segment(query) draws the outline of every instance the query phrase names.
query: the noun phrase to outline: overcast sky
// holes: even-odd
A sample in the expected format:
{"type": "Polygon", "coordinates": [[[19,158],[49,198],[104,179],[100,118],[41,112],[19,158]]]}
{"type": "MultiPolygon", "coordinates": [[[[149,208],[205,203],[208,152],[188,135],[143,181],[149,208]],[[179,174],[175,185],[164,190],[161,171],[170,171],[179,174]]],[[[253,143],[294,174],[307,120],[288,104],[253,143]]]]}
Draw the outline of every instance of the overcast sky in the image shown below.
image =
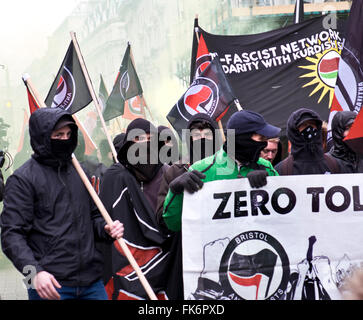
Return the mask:
{"type": "Polygon", "coordinates": [[[25,69],[31,62],[34,58],[43,56],[47,46],[47,37],[53,33],[53,32],[72,11],[81,0],[63,0],[59,1],[51,0],[0,0],[0,65],[6,65],[9,69],[11,82],[14,78],[14,74],[18,75],[23,73],[25,69]]]}

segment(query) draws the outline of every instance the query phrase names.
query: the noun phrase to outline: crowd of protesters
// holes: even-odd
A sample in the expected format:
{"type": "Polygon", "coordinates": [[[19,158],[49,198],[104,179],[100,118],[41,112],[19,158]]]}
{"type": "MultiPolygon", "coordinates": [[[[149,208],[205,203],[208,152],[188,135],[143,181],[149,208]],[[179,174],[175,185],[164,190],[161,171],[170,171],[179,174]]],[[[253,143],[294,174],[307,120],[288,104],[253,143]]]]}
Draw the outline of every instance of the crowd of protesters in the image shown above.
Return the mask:
{"type": "MultiPolygon", "coordinates": [[[[84,157],[84,141],[71,115],[62,109],[37,109],[30,117],[29,126],[30,142],[34,154],[7,179],[3,200],[3,211],[0,218],[2,250],[20,272],[26,274],[30,269],[34,274],[28,286],[29,299],[146,299],[147,295],[125,255],[115,239],[124,238],[127,244],[159,299],[183,300],[182,241],[181,220],[184,192],[196,193],[209,181],[247,178],[252,188],[261,188],[268,183],[267,176],[320,174],[356,173],[363,172],[360,158],[344,141],[356,116],[354,112],[343,111],[336,114],[331,125],[332,139],[330,149],[327,145],[324,123],[317,113],[307,108],[298,109],[288,118],[286,133],[266,121],[260,114],[245,110],[234,113],[228,121],[224,132],[220,131],[216,122],[206,114],[199,113],[191,117],[182,140],[187,150],[179,156],[182,147],[171,130],[164,126],[156,127],[147,120],[140,118],[131,121],[125,132],[116,136],[113,141],[118,157],[111,162],[109,149],[102,147],[100,163],[84,157]],[[114,222],[112,226],[106,224],[72,163],[73,152],[92,182],[104,206],[114,222]],[[282,136],[286,136],[289,143],[282,143],[282,136]]],[[[197,284],[204,290],[197,290],[193,296],[197,299],[208,299],[206,288],[213,285],[201,278],[197,284]]],[[[218,288],[210,287],[210,291],[218,292],[218,288]]]]}

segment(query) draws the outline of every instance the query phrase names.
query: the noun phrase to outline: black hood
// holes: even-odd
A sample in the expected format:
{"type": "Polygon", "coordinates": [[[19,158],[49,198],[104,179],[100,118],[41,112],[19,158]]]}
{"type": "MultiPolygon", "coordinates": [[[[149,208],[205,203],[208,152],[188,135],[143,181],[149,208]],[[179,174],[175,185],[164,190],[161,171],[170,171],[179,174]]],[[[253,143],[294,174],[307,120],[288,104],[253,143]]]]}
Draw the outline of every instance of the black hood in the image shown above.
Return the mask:
{"type": "Polygon", "coordinates": [[[141,118],[138,118],[129,123],[129,124],[126,130],[124,137],[119,141],[117,146],[118,148],[117,158],[121,164],[125,165],[128,163],[127,158],[127,152],[129,148],[133,143],[132,139],[134,138],[131,134],[132,130],[137,129],[141,130],[146,133],[152,133],[157,134],[157,130],[156,128],[152,123],[145,119],[141,118]]]}
{"type": "Polygon", "coordinates": [[[286,131],[288,140],[291,142],[291,153],[295,159],[308,160],[320,159],[324,156],[324,152],[322,142],[322,122],[318,114],[312,110],[305,108],[301,108],[296,111],[290,115],[287,123],[287,127],[286,131]],[[307,120],[315,120],[317,123],[318,134],[315,136],[310,144],[314,144],[314,152],[310,151],[309,145],[304,138],[299,132],[298,127],[302,122],[307,120]]]}
{"type": "Polygon", "coordinates": [[[335,157],[352,162],[356,160],[356,155],[346,144],[343,140],[344,139],[343,135],[346,128],[353,123],[355,119],[357,114],[352,111],[342,111],[336,113],[332,121],[331,128],[333,142],[333,146],[330,152],[335,157]]]}
{"type": "Polygon", "coordinates": [[[191,125],[196,122],[203,122],[201,121],[207,122],[210,126],[214,134],[215,132],[215,130],[218,129],[218,125],[216,121],[206,114],[204,113],[197,113],[190,118],[188,122],[187,129],[190,129],[191,125]]]}
{"type": "MultiPolygon", "coordinates": [[[[52,155],[51,146],[51,135],[54,128],[57,122],[61,119],[69,120],[75,123],[70,113],[60,108],[41,108],[33,112],[29,120],[29,126],[30,142],[34,153],[32,156],[34,159],[45,164],[52,165],[59,165],[59,161],[52,155]]],[[[78,128],[76,124],[71,126],[72,132],[71,137],[74,151],[77,145],[78,128]]]]}
{"type": "MultiPolygon", "coordinates": [[[[208,115],[204,113],[197,113],[190,118],[188,122],[187,129],[190,130],[193,124],[199,122],[203,122],[209,126],[212,131],[213,135],[213,153],[220,148],[221,144],[222,146],[221,135],[217,133],[216,129],[219,129],[217,122],[208,115]]],[[[184,140],[187,146],[188,154],[188,160],[190,163],[194,163],[196,161],[200,160],[198,156],[197,159],[193,159],[193,155],[191,153],[193,148],[193,143],[192,138],[190,132],[186,135],[184,135],[184,140]]],[[[204,156],[206,155],[202,155],[202,159],[204,156]]]]}

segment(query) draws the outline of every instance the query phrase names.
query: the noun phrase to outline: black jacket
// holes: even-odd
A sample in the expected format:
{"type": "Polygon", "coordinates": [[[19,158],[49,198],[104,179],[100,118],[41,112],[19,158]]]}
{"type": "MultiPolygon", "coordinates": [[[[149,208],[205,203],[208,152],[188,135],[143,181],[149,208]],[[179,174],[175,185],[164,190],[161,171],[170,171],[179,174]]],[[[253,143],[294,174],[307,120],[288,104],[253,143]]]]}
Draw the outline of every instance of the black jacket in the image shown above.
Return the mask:
{"type": "Polygon", "coordinates": [[[354,173],[358,171],[359,158],[356,153],[349,148],[343,140],[344,138],[343,134],[347,127],[353,123],[356,117],[356,113],[352,111],[340,111],[342,112],[337,112],[332,121],[331,131],[332,133],[333,146],[329,152],[329,154],[337,160],[341,169],[341,173],[354,173]]]}
{"type": "MultiPolygon", "coordinates": [[[[301,108],[295,112],[289,117],[286,130],[288,139],[291,143],[291,154],[293,161],[292,175],[320,174],[333,173],[333,171],[329,166],[324,156],[324,153],[322,141],[322,122],[318,114],[309,109],[301,108]],[[313,138],[312,142],[308,143],[305,140],[298,130],[298,125],[304,120],[309,120],[307,119],[315,120],[318,124],[318,132],[317,136],[313,138]]],[[[275,166],[275,168],[280,175],[287,175],[284,169],[286,164],[291,158],[286,158],[275,166]]]]}
{"type": "MultiPolygon", "coordinates": [[[[73,165],[69,161],[62,164],[51,156],[50,136],[56,122],[62,117],[68,115],[71,120],[70,114],[58,108],[54,109],[43,108],[34,112],[30,119],[30,128],[31,143],[34,153],[31,158],[13,173],[7,180],[5,189],[4,208],[0,218],[2,250],[21,273],[26,265],[35,267],[37,272],[44,270],[54,275],[61,285],[74,286],[88,285],[101,278],[103,266],[102,256],[95,248],[95,237],[112,240],[104,230],[105,222],[90,197],[73,165]]],[[[71,138],[76,146],[77,140],[77,128],[74,127],[71,138]]]]}
{"type": "MultiPolygon", "coordinates": [[[[141,189],[139,183],[131,172],[118,162],[109,168],[104,175],[101,184],[100,197],[111,217],[122,222],[125,226],[124,239],[134,256],[138,264],[144,273],[154,292],[157,294],[165,290],[166,276],[169,266],[169,254],[170,240],[159,228],[156,221],[155,211],[145,194],[141,189]]],[[[120,246],[116,243],[111,246],[106,246],[104,251],[106,264],[104,279],[107,291],[112,293],[112,299],[138,299],[136,297],[147,298],[146,293],[129,262],[126,258],[120,246]]]]}

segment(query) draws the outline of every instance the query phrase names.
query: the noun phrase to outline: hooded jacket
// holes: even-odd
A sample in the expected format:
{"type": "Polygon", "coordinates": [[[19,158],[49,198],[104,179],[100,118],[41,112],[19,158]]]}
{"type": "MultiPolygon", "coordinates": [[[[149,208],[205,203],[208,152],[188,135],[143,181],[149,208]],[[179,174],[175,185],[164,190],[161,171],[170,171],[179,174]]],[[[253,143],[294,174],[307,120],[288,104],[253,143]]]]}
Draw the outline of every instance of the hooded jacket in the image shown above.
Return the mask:
{"type": "MultiPolygon", "coordinates": [[[[156,211],[157,203],[157,197],[163,173],[170,167],[166,164],[161,163],[158,158],[158,163],[151,165],[152,171],[153,172],[152,176],[145,179],[140,179],[140,176],[134,166],[129,162],[128,157],[128,153],[129,149],[134,143],[132,140],[133,134],[132,130],[142,130],[141,132],[149,133],[157,135],[157,130],[153,124],[146,120],[142,118],[137,118],[130,123],[127,128],[125,137],[119,147],[117,157],[119,161],[136,179],[140,186],[141,190],[145,195],[154,211],[156,211]]],[[[160,143],[158,140],[158,150],[160,147],[160,143]]],[[[154,146],[151,142],[151,148],[154,146]]]]}
{"type": "Polygon", "coordinates": [[[318,114],[312,110],[304,108],[301,108],[291,114],[288,120],[286,132],[287,132],[287,137],[291,144],[291,157],[286,158],[275,166],[275,168],[281,176],[287,174],[284,169],[287,163],[293,159],[292,175],[321,174],[332,173],[333,170],[330,168],[324,156],[324,153],[322,141],[322,122],[318,114]],[[302,122],[308,120],[315,120],[317,123],[318,134],[314,137],[313,137],[311,142],[307,142],[298,130],[298,127],[302,122]]]}
{"type": "MultiPolygon", "coordinates": [[[[31,266],[38,272],[45,270],[53,275],[61,285],[72,286],[84,286],[89,285],[101,278],[103,266],[102,256],[94,247],[95,236],[99,239],[111,239],[104,230],[105,222],[94,204],[77,172],[69,160],[63,163],[53,157],[51,149],[51,134],[55,125],[62,116],[74,121],[69,113],[59,108],[43,108],[35,111],[30,118],[29,127],[31,143],[34,153],[31,158],[15,171],[7,180],[4,201],[4,208],[0,218],[2,250],[20,272],[24,272],[24,267],[31,266]]],[[[72,125],[71,139],[75,149],[77,142],[77,127],[72,125]]]]}
{"type": "MultiPolygon", "coordinates": [[[[157,214],[157,219],[158,223],[164,226],[164,223],[162,218],[163,212],[164,201],[169,189],[169,184],[176,178],[182,174],[188,171],[190,165],[189,161],[181,161],[172,165],[168,168],[163,176],[161,181],[160,188],[158,196],[157,214]]],[[[216,121],[206,114],[202,113],[198,113],[193,115],[188,122],[187,129],[190,130],[191,126],[195,123],[203,121],[209,125],[213,133],[214,139],[219,139],[219,134],[218,136],[216,130],[218,127],[216,121]]],[[[188,149],[186,150],[190,150],[190,140],[186,141],[188,149]]],[[[221,142],[218,140],[216,145],[218,149],[219,148],[218,144],[221,142]]]]}
{"type": "Polygon", "coordinates": [[[352,173],[357,172],[358,168],[358,157],[354,151],[349,148],[343,140],[344,138],[343,134],[347,127],[353,123],[355,118],[357,114],[352,111],[342,111],[336,113],[332,121],[331,129],[332,135],[333,145],[329,153],[332,157],[336,158],[338,162],[341,169],[341,173],[352,173]]]}

